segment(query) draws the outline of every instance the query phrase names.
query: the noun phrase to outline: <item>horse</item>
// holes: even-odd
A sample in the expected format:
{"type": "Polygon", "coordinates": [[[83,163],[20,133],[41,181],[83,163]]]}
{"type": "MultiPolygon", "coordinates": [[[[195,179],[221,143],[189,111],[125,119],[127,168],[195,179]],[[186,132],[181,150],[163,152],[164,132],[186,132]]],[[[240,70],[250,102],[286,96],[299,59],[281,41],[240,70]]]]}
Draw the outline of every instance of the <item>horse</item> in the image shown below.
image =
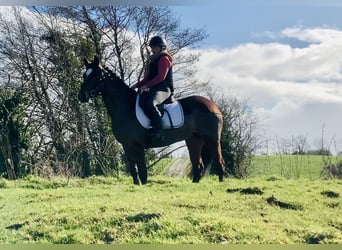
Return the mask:
{"type": "Polygon", "coordinates": [[[83,75],[83,81],[78,96],[80,103],[88,102],[90,98],[95,98],[100,95],[102,96],[104,103],[112,122],[112,131],[118,142],[122,144],[134,184],[138,185],[147,183],[148,174],[145,159],[145,149],[166,146],[176,142],[185,140],[186,145],[188,150],[192,167],[192,181],[197,184],[203,176],[207,166],[211,164],[214,170],[217,174],[221,183],[224,179],[225,171],[220,142],[223,122],[222,114],[216,104],[212,101],[202,96],[190,96],[178,100],[182,107],[184,114],[184,123],[180,128],[162,129],[162,137],[155,138],[153,134],[147,129],[142,126],[137,119],[135,111],[135,104],[138,93],[132,89],[120,78],[112,71],[106,67],[101,66],[98,58],[95,56],[92,62],[84,58],[84,64],[86,69],[83,75]]]}

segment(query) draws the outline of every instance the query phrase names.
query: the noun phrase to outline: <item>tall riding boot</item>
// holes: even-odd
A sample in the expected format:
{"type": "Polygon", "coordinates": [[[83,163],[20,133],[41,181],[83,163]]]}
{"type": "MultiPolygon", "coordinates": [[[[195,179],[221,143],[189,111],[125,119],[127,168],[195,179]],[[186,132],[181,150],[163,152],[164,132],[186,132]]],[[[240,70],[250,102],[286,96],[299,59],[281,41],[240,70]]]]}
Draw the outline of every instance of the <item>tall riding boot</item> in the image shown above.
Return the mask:
{"type": "Polygon", "coordinates": [[[160,118],[159,114],[155,114],[153,117],[153,119],[151,119],[151,123],[152,127],[151,132],[156,138],[160,139],[161,137],[162,121],[161,116],[160,118]]]}

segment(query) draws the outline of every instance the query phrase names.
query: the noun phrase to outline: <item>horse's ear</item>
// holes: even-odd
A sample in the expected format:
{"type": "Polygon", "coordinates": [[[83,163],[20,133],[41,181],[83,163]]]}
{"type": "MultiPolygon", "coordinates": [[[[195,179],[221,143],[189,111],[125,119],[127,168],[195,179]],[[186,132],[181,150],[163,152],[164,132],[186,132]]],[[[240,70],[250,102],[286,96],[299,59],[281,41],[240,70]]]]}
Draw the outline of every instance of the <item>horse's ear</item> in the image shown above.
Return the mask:
{"type": "Polygon", "coordinates": [[[95,65],[99,65],[99,58],[96,56],[94,56],[94,60],[93,61],[95,65]]]}
{"type": "Polygon", "coordinates": [[[84,64],[86,67],[89,66],[90,63],[89,62],[85,57],[83,60],[84,64]]]}

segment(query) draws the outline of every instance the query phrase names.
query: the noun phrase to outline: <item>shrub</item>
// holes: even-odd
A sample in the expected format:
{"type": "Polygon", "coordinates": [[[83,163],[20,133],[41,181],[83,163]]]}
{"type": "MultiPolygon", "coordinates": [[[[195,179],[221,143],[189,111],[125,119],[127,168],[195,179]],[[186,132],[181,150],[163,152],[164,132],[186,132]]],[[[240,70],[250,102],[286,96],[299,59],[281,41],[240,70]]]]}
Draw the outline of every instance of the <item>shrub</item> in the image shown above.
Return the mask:
{"type": "Polygon", "coordinates": [[[342,161],[339,162],[335,164],[329,164],[324,166],[322,172],[323,177],[327,178],[328,179],[342,179],[342,161]]]}

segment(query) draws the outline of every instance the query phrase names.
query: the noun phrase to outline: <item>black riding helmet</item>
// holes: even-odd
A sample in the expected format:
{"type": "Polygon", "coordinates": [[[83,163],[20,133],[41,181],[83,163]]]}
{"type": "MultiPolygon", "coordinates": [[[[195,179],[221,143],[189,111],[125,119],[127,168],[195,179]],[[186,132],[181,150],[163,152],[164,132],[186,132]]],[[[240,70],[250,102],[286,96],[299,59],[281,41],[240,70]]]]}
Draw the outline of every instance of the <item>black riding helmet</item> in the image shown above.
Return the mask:
{"type": "Polygon", "coordinates": [[[161,36],[155,36],[153,37],[152,37],[149,43],[149,45],[150,47],[155,46],[160,46],[165,48],[167,47],[166,42],[161,36]]]}

